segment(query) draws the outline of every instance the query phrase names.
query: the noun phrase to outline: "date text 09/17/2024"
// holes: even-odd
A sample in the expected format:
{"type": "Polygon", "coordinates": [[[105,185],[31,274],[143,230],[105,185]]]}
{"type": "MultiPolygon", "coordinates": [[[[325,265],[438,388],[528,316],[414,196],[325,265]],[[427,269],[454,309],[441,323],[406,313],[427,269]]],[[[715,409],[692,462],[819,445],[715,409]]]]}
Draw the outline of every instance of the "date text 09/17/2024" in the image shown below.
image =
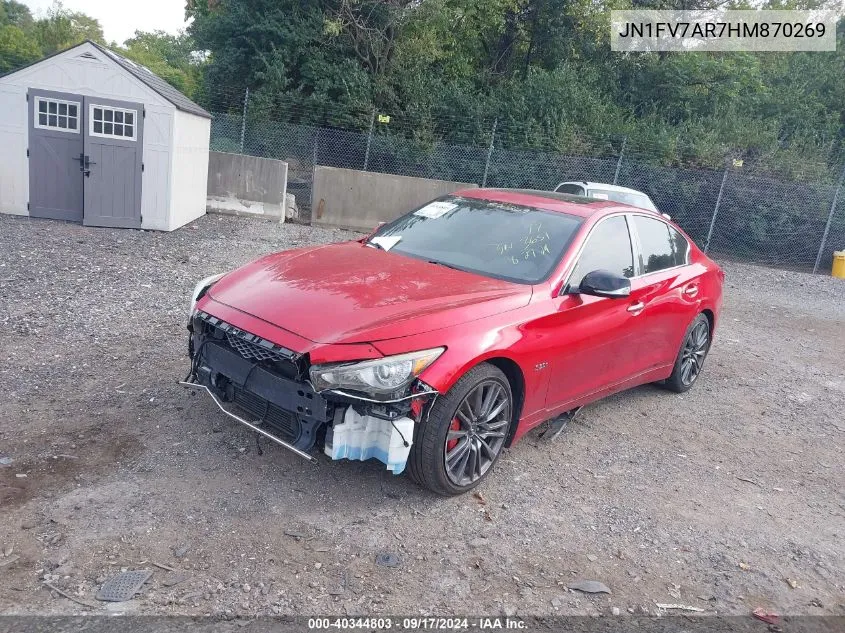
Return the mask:
{"type": "Polygon", "coordinates": [[[527,626],[526,622],[520,618],[496,616],[486,617],[450,617],[415,616],[411,617],[321,617],[309,618],[307,622],[308,630],[329,630],[340,629],[352,630],[356,629],[367,630],[389,630],[393,629],[414,631],[423,630],[474,630],[485,631],[508,630],[525,630],[527,626]]]}

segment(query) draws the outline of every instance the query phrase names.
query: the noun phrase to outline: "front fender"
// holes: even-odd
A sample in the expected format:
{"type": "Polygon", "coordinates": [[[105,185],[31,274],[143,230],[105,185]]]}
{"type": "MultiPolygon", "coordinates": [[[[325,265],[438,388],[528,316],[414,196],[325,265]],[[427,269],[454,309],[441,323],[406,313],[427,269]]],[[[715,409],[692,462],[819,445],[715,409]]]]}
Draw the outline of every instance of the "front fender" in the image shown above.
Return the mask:
{"type": "Polygon", "coordinates": [[[541,370],[546,352],[540,342],[521,321],[497,326],[483,324],[484,320],[451,328],[447,331],[428,333],[372,343],[384,356],[406,352],[412,349],[424,349],[443,346],[447,349],[432,365],[424,370],[420,376],[421,380],[441,393],[447,393],[462,376],[475,366],[493,359],[506,359],[518,367],[522,375],[524,390],[520,415],[520,420],[544,408],[549,372],[541,370]]]}

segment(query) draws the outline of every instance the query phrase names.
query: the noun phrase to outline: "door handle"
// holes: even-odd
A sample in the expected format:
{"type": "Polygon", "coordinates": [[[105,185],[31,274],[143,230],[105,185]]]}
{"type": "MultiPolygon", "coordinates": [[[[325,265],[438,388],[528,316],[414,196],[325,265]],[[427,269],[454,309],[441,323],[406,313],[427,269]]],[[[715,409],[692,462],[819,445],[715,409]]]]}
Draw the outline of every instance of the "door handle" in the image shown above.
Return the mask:
{"type": "Polygon", "coordinates": [[[699,290],[698,286],[694,285],[689,285],[684,289],[683,293],[687,296],[691,298],[695,297],[698,294],[699,290]]]}
{"type": "Polygon", "coordinates": [[[643,311],[646,305],[640,301],[631,305],[627,309],[628,312],[634,314],[632,315],[637,315],[643,311]]]}

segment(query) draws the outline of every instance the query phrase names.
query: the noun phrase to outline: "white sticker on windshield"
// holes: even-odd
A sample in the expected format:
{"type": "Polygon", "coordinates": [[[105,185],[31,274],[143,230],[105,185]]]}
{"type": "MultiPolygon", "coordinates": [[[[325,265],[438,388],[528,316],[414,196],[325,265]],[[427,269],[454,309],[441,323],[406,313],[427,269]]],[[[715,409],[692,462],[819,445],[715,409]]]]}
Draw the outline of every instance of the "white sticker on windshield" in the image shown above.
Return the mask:
{"type": "Polygon", "coordinates": [[[607,200],[608,200],[608,195],[603,193],[593,192],[591,192],[590,197],[598,199],[607,200]]]}
{"type": "Polygon", "coordinates": [[[458,204],[442,201],[435,201],[416,211],[413,215],[434,219],[438,218],[458,207],[458,204]]]}
{"type": "Polygon", "coordinates": [[[386,251],[388,251],[396,245],[403,238],[400,236],[379,236],[370,239],[369,242],[376,244],[382,248],[386,251]]]}

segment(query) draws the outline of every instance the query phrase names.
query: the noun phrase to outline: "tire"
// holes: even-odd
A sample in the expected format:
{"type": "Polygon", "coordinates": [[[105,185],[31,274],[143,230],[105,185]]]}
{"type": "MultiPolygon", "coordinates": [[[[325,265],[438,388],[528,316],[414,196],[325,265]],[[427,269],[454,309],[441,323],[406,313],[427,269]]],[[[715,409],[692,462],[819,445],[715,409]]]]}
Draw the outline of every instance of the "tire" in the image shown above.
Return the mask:
{"type": "Polygon", "coordinates": [[[712,340],[709,319],[702,313],[696,317],[687,329],[683,339],[674,364],[672,374],[661,384],[672,392],[683,393],[687,391],[694,385],[701,373],[703,365],[710,348],[712,340]]]}
{"type": "Polygon", "coordinates": [[[493,365],[485,363],[473,368],[460,378],[447,393],[438,396],[417,427],[410,453],[407,473],[415,483],[443,496],[452,496],[462,494],[478,486],[490,472],[501,454],[513,423],[514,403],[511,387],[503,372],[493,365]]]}

